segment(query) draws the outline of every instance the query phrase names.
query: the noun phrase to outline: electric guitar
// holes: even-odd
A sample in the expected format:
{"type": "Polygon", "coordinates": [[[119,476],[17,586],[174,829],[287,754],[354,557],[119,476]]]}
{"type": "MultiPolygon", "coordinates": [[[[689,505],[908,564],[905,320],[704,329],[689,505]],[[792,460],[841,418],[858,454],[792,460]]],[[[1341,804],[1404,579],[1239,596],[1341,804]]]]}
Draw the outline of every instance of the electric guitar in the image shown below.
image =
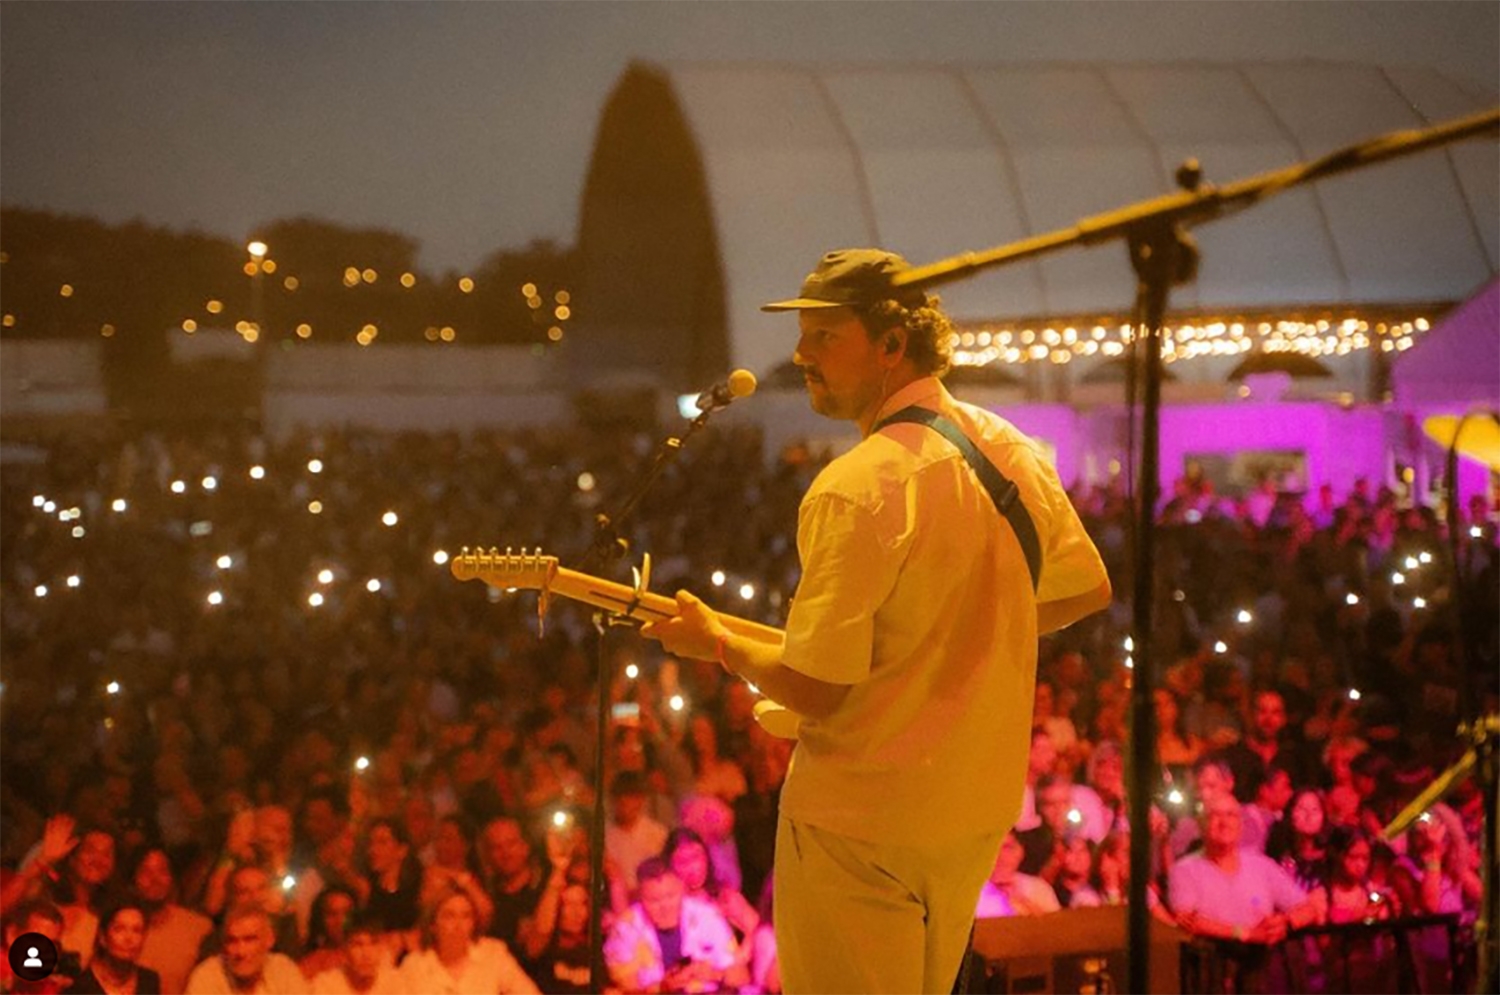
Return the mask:
{"type": "MultiPolygon", "coordinates": [[[[506,590],[535,590],[539,591],[538,618],[545,618],[551,596],[555,594],[644,623],[678,616],[676,600],[646,590],[650,577],[650,559],[647,555],[641,568],[633,568],[636,583],[634,587],[562,567],[557,557],[526,550],[471,549],[465,546],[449,563],[453,576],[460,581],[479,580],[493,587],[506,590]]],[[[795,739],[803,717],[763,696],[755,705],[756,721],[768,732],[782,738],[795,739]]],[[[783,630],[721,612],[716,616],[732,634],[779,646],[784,638],[783,630]]]]}

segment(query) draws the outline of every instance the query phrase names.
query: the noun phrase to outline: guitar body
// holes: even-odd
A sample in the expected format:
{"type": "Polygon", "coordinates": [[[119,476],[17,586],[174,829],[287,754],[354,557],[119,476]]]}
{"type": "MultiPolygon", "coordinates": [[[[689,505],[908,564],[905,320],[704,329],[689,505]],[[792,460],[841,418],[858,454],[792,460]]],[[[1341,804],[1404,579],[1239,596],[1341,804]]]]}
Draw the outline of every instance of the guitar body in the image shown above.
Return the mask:
{"type": "MultiPolygon", "coordinates": [[[[540,591],[539,613],[545,615],[549,598],[555,594],[645,623],[673,617],[679,613],[675,599],[561,567],[557,558],[523,550],[518,554],[493,548],[474,550],[465,547],[449,562],[452,575],[460,581],[479,580],[499,589],[527,589],[540,591]]],[[[755,704],[755,719],[767,732],[780,738],[795,739],[803,717],[766,697],[755,704]]],[[[722,624],[734,634],[763,642],[779,644],[784,636],[783,630],[724,613],[717,613],[722,624]]]]}

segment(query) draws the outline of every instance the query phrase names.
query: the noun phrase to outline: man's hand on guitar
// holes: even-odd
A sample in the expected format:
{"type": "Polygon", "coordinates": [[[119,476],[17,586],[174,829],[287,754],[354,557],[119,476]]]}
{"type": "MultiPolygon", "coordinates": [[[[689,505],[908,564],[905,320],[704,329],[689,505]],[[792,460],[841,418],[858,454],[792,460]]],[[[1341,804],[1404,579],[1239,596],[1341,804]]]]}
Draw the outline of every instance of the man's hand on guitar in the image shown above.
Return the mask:
{"type": "Polygon", "coordinates": [[[687,591],[677,591],[676,598],[678,613],[676,617],[646,624],[640,628],[641,635],[659,641],[667,652],[677,656],[717,662],[720,656],[720,639],[728,634],[714,611],[698,598],[687,591]]]}

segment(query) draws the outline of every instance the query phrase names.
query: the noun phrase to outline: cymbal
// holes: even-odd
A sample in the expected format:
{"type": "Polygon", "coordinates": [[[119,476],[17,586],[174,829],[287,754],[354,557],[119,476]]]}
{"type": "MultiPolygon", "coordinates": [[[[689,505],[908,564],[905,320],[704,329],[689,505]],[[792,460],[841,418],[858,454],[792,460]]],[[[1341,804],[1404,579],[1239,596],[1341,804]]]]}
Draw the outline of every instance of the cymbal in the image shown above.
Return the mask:
{"type": "MultiPolygon", "coordinates": [[[[1459,454],[1485,464],[1492,470],[1500,473],[1500,423],[1486,413],[1479,413],[1469,417],[1464,424],[1458,440],[1457,450],[1459,454]]],[[[1423,432],[1431,439],[1446,449],[1452,447],[1459,428],[1460,417],[1451,415],[1434,415],[1423,420],[1423,432]]]]}

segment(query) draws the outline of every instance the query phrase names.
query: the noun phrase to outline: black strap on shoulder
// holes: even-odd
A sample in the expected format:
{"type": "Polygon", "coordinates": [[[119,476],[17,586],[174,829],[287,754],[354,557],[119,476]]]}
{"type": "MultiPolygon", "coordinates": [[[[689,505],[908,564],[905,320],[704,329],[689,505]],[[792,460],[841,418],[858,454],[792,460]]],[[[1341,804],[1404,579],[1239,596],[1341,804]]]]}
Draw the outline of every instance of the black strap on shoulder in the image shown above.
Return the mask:
{"type": "Polygon", "coordinates": [[[1012,527],[1022,549],[1035,590],[1039,584],[1042,565],[1040,542],[1032,519],[1020,498],[1019,488],[1001,473],[956,424],[935,411],[913,405],[896,412],[879,422],[873,429],[877,432],[890,425],[901,423],[921,424],[936,431],[956,447],[968,463],[991,498],[996,508],[1012,527]]]}

